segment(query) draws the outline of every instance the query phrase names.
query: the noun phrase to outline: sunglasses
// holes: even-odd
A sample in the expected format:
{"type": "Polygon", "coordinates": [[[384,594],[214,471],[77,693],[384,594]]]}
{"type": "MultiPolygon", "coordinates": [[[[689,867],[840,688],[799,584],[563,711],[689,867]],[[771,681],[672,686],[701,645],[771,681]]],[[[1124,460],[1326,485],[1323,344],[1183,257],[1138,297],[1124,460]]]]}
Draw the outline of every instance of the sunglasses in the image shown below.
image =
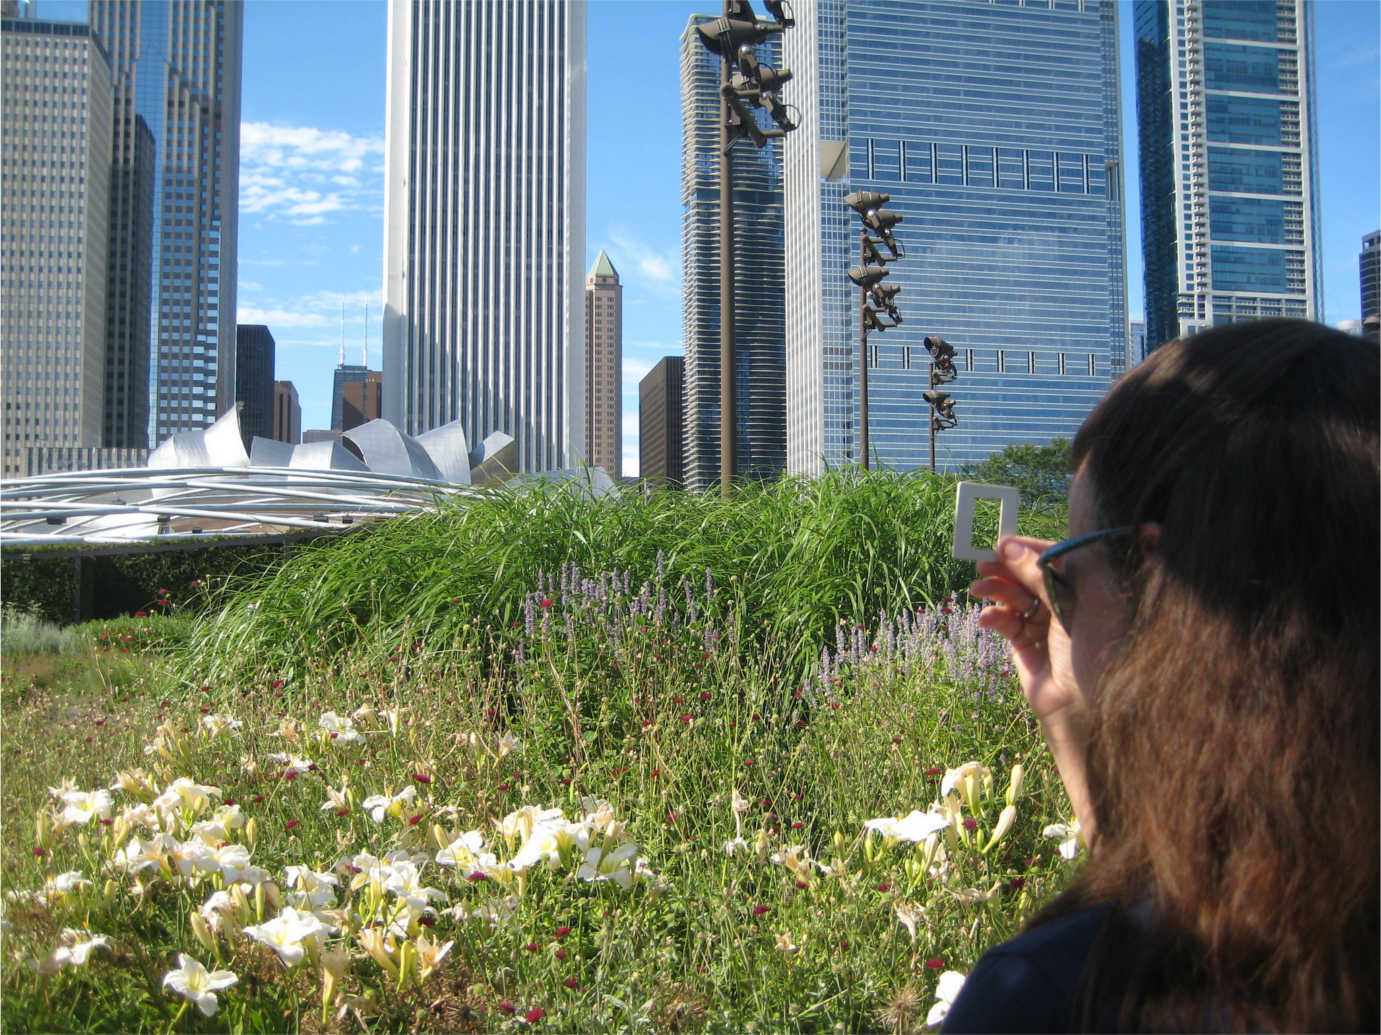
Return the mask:
{"type": "Polygon", "coordinates": [[[1054,618],[1067,628],[1065,616],[1072,613],[1072,606],[1076,597],[1072,583],[1066,579],[1057,564],[1070,552],[1103,539],[1130,536],[1136,528],[1128,526],[1100,530],[1073,537],[1053,545],[1043,551],[1037,560],[1037,565],[1041,570],[1048,601],[1054,618]]]}

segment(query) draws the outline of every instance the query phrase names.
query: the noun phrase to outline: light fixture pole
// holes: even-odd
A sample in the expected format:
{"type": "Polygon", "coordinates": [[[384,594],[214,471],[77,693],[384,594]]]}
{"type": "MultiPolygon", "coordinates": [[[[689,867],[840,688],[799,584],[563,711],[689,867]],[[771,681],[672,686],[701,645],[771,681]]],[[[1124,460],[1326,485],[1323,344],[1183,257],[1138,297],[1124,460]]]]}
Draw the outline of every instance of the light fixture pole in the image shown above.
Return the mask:
{"type": "Polygon", "coordinates": [[[929,389],[922,394],[930,410],[929,429],[929,465],[932,473],[936,470],[935,433],[957,426],[957,418],[954,414],[955,401],[948,392],[938,390],[940,385],[950,383],[957,379],[957,369],[953,362],[955,348],[940,337],[925,337],[924,345],[930,355],[929,389]]]}
{"type": "Polygon", "coordinates": [[[869,470],[868,362],[868,330],[882,331],[895,327],[903,321],[894,299],[901,289],[899,285],[884,285],[880,282],[890,274],[884,265],[904,257],[904,252],[891,230],[904,217],[881,208],[891,199],[889,194],[859,191],[845,197],[844,201],[860,216],[864,224],[860,241],[860,264],[848,271],[848,276],[860,289],[860,346],[858,375],[861,467],[869,470]],[[890,323],[879,318],[879,311],[885,311],[891,319],[890,323]],[[878,247],[885,244],[890,253],[885,257],[878,247]],[[876,240],[869,236],[870,228],[881,235],[876,240]]]}

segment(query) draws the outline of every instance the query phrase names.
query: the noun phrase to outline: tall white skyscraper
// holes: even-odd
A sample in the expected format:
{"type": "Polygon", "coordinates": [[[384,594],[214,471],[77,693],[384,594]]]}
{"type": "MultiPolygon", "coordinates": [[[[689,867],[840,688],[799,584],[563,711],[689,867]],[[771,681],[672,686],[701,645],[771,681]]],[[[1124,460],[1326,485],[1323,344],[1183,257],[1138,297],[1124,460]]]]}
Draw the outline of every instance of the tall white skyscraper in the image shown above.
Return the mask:
{"type": "MultiPolygon", "coordinates": [[[[111,319],[112,384],[151,372],[152,446],[178,432],[207,427],[234,404],[235,388],[239,130],[244,6],[240,0],[166,0],[138,3],[127,0],[90,0],[90,25],[110,57],[114,86],[114,152],[117,171],[111,208],[130,223],[112,227],[116,238],[151,233],[151,270],[117,274],[112,283],[119,303],[111,319]],[[140,318],[120,316],[118,309],[144,304],[149,286],[131,282],[151,271],[150,357],[139,355],[127,329],[144,326],[140,318]],[[143,190],[140,151],[148,151],[151,135],[152,212],[133,196],[143,190]]],[[[140,396],[128,386],[111,396],[111,445],[143,445],[129,438],[129,413],[142,414],[140,396]]]]}
{"type": "Polygon", "coordinates": [[[586,8],[582,0],[524,0],[520,2],[456,4],[446,0],[389,0],[386,184],[384,220],[384,417],[413,435],[459,419],[472,446],[496,429],[515,436],[521,470],[551,469],[580,463],[585,447],[584,256],[586,8]]]}
{"type": "Polygon", "coordinates": [[[3,340],[0,355],[3,378],[3,476],[26,476],[30,446],[96,447],[101,445],[105,362],[109,180],[111,169],[111,72],[107,58],[85,25],[6,18],[0,33],[4,107],[0,192],[4,199],[0,252],[3,340]]]}
{"type": "Polygon", "coordinates": [[[1280,316],[1322,319],[1322,296],[1312,46],[1312,5],[1301,0],[1137,0],[1135,7],[1142,226],[1148,347],[1153,348],[1179,335],[1238,320],[1280,316]]]}

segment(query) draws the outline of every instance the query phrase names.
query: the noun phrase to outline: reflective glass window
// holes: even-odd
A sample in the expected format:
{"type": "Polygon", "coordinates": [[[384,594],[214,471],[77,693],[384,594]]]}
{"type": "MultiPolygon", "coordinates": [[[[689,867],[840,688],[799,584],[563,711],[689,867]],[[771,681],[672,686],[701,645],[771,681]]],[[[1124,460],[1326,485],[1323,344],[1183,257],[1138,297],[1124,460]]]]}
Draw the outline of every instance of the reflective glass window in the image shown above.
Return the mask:
{"type": "Polygon", "coordinates": [[[963,149],[960,145],[942,144],[936,144],[936,182],[945,185],[964,185],[964,158],[963,149]]]}
{"type": "Polygon", "coordinates": [[[1209,37],[1245,39],[1271,42],[1277,39],[1277,5],[1275,0],[1202,0],[1202,16],[1205,35],[1209,37]]]}
{"type": "Polygon", "coordinates": [[[1264,243],[1284,243],[1284,202],[1269,199],[1211,196],[1209,200],[1210,232],[1213,239],[1264,243]]]}
{"type": "Polygon", "coordinates": [[[1286,288],[1285,255],[1283,250],[1216,245],[1212,249],[1212,279],[1214,287],[1219,290],[1253,292],[1284,292],[1286,288]]]}
{"type": "Polygon", "coordinates": [[[1277,151],[1263,151],[1217,147],[1208,149],[1208,173],[1210,190],[1250,193],[1279,194],[1283,192],[1283,155],[1277,151]]]}
{"type": "Polygon", "coordinates": [[[1234,90],[1252,92],[1277,92],[1280,88],[1277,49],[1236,44],[1209,42],[1204,47],[1204,65],[1206,86],[1210,89],[1234,90]]]}
{"type": "Polygon", "coordinates": [[[1030,190],[1051,191],[1055,190],[1054,167],[1054,161],[1052,153],[1048,151],[1028,150],[1027,154],[1030,190]]]}
{"type": "Polygon", "coordinates": [[[1281,103],[1271,99],[1208,94],[1206,99],[1207,139],[1213,142],[1278,145],[1282,142],[1281,125],[1281,103]]]}

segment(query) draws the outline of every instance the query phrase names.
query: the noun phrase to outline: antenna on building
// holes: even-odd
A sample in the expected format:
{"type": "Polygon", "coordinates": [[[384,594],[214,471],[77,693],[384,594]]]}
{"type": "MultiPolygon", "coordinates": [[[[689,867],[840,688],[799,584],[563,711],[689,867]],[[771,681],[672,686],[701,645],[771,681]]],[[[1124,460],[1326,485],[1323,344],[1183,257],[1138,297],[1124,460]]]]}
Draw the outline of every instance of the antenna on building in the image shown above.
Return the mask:
{"type": "Polygon", "coordinates": [[[363,360],[363,364],[366,369],[368,368],[368,330],[369,308],[367,301],[365,304],[364,329],[363,360]]]}
{"type": "Polygon", "coordinates": [[[341,310],[341,330],[339,356],[339,365],[344,367],[345,361],[345,303],[342,301],[341,310]]]}

